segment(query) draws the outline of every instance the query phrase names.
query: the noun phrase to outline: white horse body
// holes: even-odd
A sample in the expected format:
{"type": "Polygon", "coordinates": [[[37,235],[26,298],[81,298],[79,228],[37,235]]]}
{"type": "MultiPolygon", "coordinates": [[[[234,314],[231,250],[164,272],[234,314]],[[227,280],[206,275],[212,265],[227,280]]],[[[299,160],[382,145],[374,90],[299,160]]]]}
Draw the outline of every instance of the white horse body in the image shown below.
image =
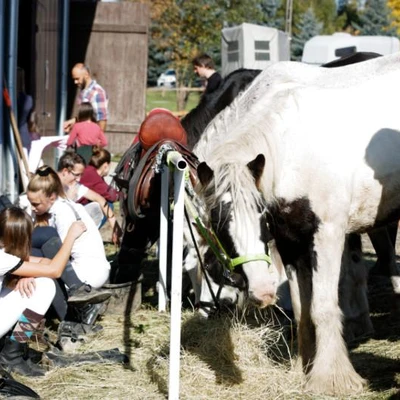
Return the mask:
{"type": "Polygon", "coordinates": [[[262,87],[269,83],[275,65],[260,74],[251,87],[209,125],[194,151],[214,170],[215,197],[220,197],[227,189],[226,183],[242,190],[255,191],[254,177],[244,171],[244,167],[261,152],[266,160],[262,176],[256,181],[267,202],[278,248],[289,274],[296,317],[299,322],[299,343],[304,369],[308,377],[308,389],[318,392],[344,394],[361,390],[364,382],[351,365],[342,336],[341,313],[338,303],[338,287],[341,261],[346,233],[364,231],[398,217],[400,208],[400,119],[398,111],[398,94],[400,90],[400,55],[397,54],[333,70],[325,70],[293,63],[284,65],[280,81],[273,73],[273,91],[263,95],[262,87]]]}

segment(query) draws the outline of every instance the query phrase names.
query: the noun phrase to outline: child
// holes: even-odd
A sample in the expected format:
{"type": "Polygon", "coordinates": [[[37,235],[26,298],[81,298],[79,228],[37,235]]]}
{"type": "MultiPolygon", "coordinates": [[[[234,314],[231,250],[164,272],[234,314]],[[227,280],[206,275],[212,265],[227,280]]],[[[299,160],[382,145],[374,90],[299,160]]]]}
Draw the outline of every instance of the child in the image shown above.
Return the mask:
{"type": "Polygon", "coordinates": [[[77,148],[84,146],[100,146],[104,147],[107,146],[107,140],[103,132],[100,127],[96,122],[94,115],[94,111],[92,106],[90,102],[83,102],[79,107],[77,121],[74,125],[68,138],[67,142],[67,146],[71,146],[76,145],[77,148]]]}
{"type": "Polygon", "coordinates": [[[87,229],[82,221],[72,223],[66,234],[62,247],[52,260],[45,260],[30,256],[31,245],[32,221],[28,214],[19,208],[14,207],[4,209],[0,214],[0,307],[1,311],[0,328],[0,338],[13,329],[11,336],[5,338],[4,345],[0,353],[0,365],[8,371],[15,372],[29,376],[44,376],[44,371],[27,357],[27,342],[47,311],[55,295],[55,285],[53,279],[60,276],[68,261],[75,240],[87,229]]]}

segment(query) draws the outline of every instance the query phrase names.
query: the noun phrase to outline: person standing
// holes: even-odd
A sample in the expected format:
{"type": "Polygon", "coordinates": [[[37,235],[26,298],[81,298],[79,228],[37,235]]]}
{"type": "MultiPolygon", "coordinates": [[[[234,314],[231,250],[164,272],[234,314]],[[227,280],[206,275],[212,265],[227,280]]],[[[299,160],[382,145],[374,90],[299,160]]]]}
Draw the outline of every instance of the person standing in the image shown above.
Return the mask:
{"type": "MultiPolygon", "coordinates": [[[[77,101],[78,105],[84,102],[89,102],[93,107],[97,123],[98,123],[102,131],[105,132],[108,118],[108,97],[106,92],[103,87],[98,84],[96,80],[92,79],[89,67],[82,63],[76,63],[71,72],[74,83],[80,90],[80,92],[77,101]]],[[[64,122],[64,131],[69,132],[77,121],[77,117],[74,117],[64,122]]]]}
{"type": "Polygon", "coordinates": [[[192,61],[194,72],[197,75],[201,78],[205,78],[207,81],[207,85],[204,94],[212,93],[219,87],[222,82],[222,78],[220,74],[215,70],[215,66],[213,61],[211,57],[205,53],[194,58],[192,61]]]}
{"type": "Polygon", "coordinates": [[[73,127],[67,141],[67,146],[72,146],[74,145],[78,148],[82,146],[99,146],[103,147],[107,146],[107,139],[104,134],[104,133],[98,124],[96,124],[96,118],[95,120],[94,110],[90,102],[83,102],[79,107],[78,115],[76,119],[76,122],[73,127]]]}

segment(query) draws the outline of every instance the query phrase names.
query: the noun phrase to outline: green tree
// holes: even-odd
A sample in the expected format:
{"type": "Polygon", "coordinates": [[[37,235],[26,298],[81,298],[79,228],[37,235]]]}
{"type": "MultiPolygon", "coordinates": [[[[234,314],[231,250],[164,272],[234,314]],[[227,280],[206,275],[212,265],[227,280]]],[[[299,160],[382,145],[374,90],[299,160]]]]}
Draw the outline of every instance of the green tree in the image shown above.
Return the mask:
{"type": "Polygon", "coordinates": [[[319,21],[323,23],[321,33],[326,34],[332,34],[338,30],[337,9],[336,5],[335,0],[310,0],[310,7],[314,10],[316,18],[319,21]]]}
{"type": "Polygon", "coordinates": [[[396,36],[396,30],[394,26],[392,26],[392,22],[389,9],[387,5],[386,0],[369,0],[366,4],[364,12],[360,14],[360,22],[359,26],[355,26],[358,28],[361,35],[375,35],[392,36],[396,36]]]}
{"type": "Polygon", "coordinates": [[[323,23],[318,21],[312,8],[310,6],[305,12],[300,19],[297,27],[296,25],[297,30],[299,33],[293,36],[291,49],[292,55],[292,59],[296,61],[301,61],[304,46],[307,41],[314,36],[319,35],[322,29],[323,23]]]}
{"type": "Polygon", "coordinates": [[[387,4],[389,8],[390,12],[391,22],[392,20],[391,26],[393,26],[396,30],[397,35],[400,35],[400,0],[388,0],[387,4]]]}
{"type": "Polygon", "coordinates": [[[259,6],[262,16],[262,18],[260,22],[264,25],[282,30],[286,29],[285,28],[285,11],[282,6],[282,0],[260,0],[259,6]]]}
{"type": "Polygon", "coordinates": [[[349,33],[356,34],[358,33],[357,26],[360,26],[360,17],[358,8],[357,4],[357,0],[340,0],[338,7],[338,17],[337,21],[338,21],[339,30],[345,31],[349,33]]]}

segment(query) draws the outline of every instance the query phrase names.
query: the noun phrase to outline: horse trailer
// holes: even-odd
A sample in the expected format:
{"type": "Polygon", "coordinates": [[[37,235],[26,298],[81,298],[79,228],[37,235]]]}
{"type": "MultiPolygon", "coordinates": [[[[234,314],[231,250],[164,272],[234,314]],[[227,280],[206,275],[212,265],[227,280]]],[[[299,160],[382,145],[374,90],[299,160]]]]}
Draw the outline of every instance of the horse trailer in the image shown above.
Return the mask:
{"type": "Polygon", "coordinates": [[[271,62],[290,60],[290,42],[288,34],[277,29],[265,26],[261,26],[247,23],[240,24],[242,25],[222,29],[221,58],[222,75],[225,77],[230,73],[240,68],[255,69],[263,69],[268,66],[271,62]]]}
{"type": "Polygon", "coordinates": [[[382,55],[386,55],[400,51],[400,42],[397,37],[383,36],[354,36],[347,33],[338,32],[331,35],[323,35],[315,36],[306,42],[304,48],[302,58],[302,62],[310,64],[319,65],[324,64],[333,60],[359,52],[374,52],[382,55]]]}

